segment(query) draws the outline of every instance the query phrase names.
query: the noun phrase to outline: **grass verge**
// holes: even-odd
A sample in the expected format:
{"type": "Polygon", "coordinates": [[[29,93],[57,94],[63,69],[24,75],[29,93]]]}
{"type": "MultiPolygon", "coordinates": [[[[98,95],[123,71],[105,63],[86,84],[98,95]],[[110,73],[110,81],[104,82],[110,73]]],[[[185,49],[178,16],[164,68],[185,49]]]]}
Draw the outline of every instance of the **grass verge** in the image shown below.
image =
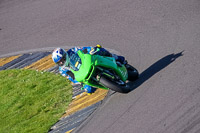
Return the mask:
{"type": "Polygon", "coordinates": [[[67,79],[59,75],[56,75],[52,73],[46,72],[39,72],[32,70],[28,70],[15,69],[9,70],[0,71],[0,132],[8,132],[25,133],[30,132],[37,133],[48,132],[51,126],[56,123],[65,111],[72,98],[72,87],[67,79]]]}

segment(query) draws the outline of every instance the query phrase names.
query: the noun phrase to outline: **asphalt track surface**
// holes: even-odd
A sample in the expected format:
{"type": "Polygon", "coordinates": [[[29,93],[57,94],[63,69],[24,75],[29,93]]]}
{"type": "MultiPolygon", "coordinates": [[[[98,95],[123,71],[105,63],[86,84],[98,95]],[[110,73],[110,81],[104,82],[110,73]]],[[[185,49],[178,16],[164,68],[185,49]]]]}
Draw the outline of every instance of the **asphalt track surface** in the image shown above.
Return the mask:
{"type": "Polygon", "coordinates": [[[138,69],[141,74],[139,78],[132,87],[133,91],[127,94],[122,94],[116,93],[109,98],[82,126],[74,131],[82,133],[147,133],[200,133],[200,68],[200,4],[200,0],[105,0],[15,0],[0,0],[0,56],[21,51],[28,50],[62,46],[90,46],[99,43],[108,48],[113,49],[122,53],[132,65],[138,69]]]}

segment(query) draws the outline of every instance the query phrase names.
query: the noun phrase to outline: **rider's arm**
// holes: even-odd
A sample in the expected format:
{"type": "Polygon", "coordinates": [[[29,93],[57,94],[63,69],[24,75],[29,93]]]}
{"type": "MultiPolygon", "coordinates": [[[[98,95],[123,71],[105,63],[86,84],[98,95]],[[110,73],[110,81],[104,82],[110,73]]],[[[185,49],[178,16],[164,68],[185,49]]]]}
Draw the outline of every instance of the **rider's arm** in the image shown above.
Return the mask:
{"type": "Polygon", "coordinates": [[[74,83],[78,83],[79,82],[75,80],[73,75],[71,74],[72,72],[68,69],[65,67],[59,67],[59,72],[60,72],[62,76],[67,77],[70,81],[74,83]]]}

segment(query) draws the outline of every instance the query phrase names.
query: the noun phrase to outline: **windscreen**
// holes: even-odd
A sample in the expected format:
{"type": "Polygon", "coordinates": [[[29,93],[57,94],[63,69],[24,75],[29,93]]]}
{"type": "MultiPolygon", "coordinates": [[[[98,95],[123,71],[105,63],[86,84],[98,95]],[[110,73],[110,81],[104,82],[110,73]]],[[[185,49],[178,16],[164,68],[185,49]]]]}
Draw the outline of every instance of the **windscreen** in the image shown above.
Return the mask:
{"type": "Polygon", "coordinates": [[[71,57],[70,55],[70,66],[74,71],[78,71],[80,69],[81,63],[82,65],[81,59],[78,55],[77,52],[75,55],[74,53],[71,57]]]}

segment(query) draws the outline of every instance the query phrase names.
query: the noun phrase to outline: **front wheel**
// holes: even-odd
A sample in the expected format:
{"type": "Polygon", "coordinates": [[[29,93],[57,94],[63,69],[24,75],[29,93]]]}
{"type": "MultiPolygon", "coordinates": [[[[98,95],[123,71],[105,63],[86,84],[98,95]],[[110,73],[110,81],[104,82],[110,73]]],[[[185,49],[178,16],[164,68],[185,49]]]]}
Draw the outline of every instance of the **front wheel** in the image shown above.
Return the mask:
{"type": "Polygon", "coordinates": [[[136,68],[135,68],[132,66],[128,64],[126,66],[128,73],[128,80],[130,81],[134,81],[139,78],[139,73],[136,68]]]}
{"type": "Polygon", "coordinates": [[[102,85],[114,91],[121,93],[127,93],[131,91],[130,86],[126,83],[122,81],[115,81],[111,80],[105,76],[101,76],[100,80],[99,81],[102,85]]]}

